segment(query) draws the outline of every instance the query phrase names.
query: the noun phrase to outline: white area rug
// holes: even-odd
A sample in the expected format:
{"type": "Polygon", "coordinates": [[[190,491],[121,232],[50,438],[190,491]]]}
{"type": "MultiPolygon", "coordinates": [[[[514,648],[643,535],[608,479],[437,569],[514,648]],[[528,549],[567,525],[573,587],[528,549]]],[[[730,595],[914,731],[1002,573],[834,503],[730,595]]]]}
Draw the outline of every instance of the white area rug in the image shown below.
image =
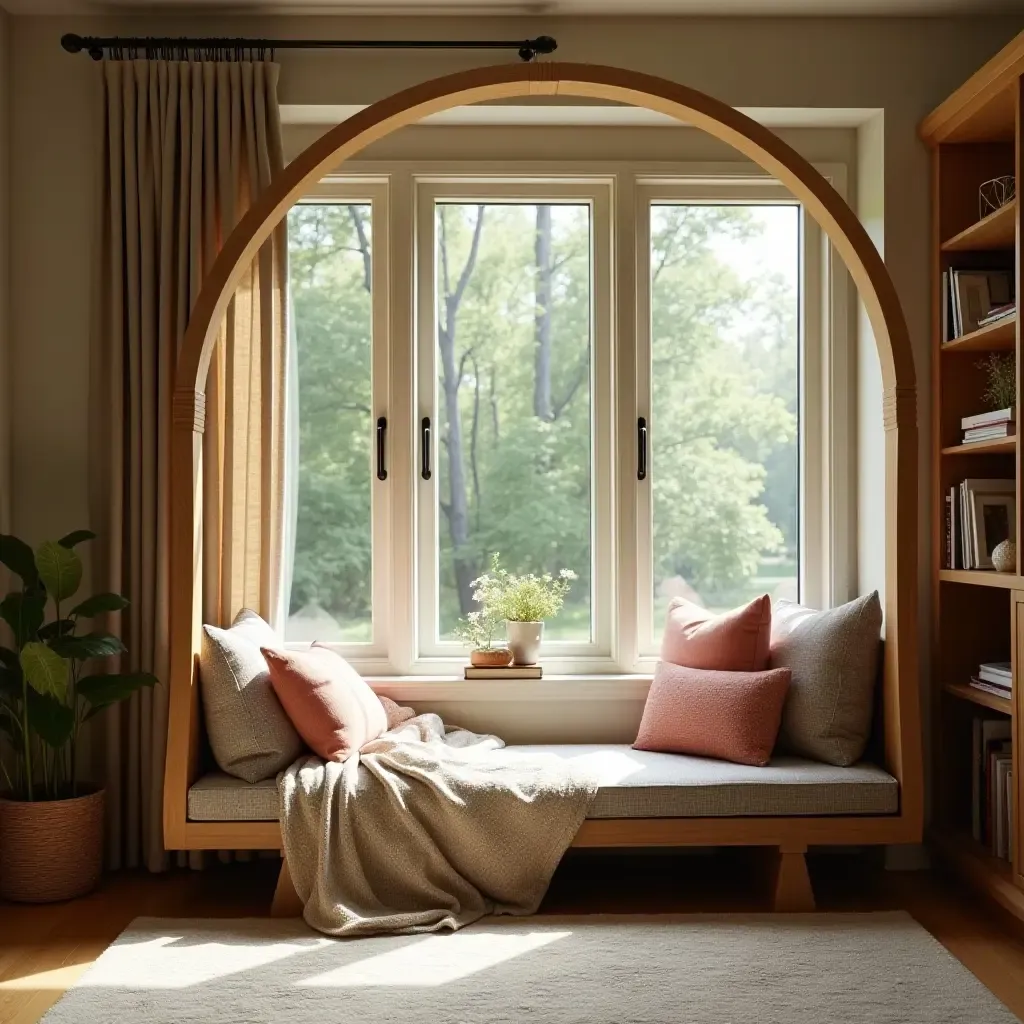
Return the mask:
{"type": "Polygon", "coordinates": [[[337,940],[311,932],[299,921],[137,919],[43,1020],[49,1024],[236,1022],[285,1024],[333,1022],[427,1024],[626,1024],[1011,1024],[1017,1019],[908,915],[871,915],[487,918],[456,934],[337,940]]]}

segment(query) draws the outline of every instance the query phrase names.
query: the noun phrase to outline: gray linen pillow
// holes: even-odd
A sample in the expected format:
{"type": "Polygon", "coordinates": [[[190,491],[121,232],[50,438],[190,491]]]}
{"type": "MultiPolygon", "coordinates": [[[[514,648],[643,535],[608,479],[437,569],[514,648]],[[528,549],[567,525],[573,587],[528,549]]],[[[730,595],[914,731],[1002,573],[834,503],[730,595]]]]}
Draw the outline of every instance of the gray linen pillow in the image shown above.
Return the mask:
{"type": "Polygon", "coordinates": [[[204,624],[200,664],[200,673],[206,728],[215,760],[223,771],[250,783],[259,782],[274,775],[292,763],[304,750],[303,742],[284,711],[271,685],[267,664],[260,650],[261,646],[279,647],[281,641],[270,625],[252,610],[242,609],[228,630],[204,624]]]}
{"type": "Polygon", "coordinates": [[[769,668],[790,668],[792,681],[784,708],[778,743],[780,749],[839,766],[848,766],[860,759],[869,740],[878,667],[882,612],[877,591],[833,609],[819,612],[782,599],[773,606],[769,668]]]}

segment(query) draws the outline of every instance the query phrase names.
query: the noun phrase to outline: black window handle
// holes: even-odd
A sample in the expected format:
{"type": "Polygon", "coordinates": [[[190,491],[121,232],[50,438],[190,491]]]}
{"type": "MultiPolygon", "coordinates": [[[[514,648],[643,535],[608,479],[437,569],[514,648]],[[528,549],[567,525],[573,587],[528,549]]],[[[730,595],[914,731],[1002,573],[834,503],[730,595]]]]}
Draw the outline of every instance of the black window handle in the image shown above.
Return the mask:
{"type": "Polygon", "coordinates": [[[377,480],[383,481],[387,479],[387,471],[385,463],[386,432],[387,428],[387,421],[386,417],[382,416],[377,419],[376,430],[377,480]]]}
{"type": "Polygon", "coordinates": [[[644,417],[639,417],[637,421],[637,439],[638,447],[637,480],[646,480],[648,468],[648,433],[647,422],[644,417]]]}
{"type": "Polygon", "coordinates": [[[429,417],[424,417],[421,422],[421,476],[423,480],[431,480],[431,422],[429,417]]]}

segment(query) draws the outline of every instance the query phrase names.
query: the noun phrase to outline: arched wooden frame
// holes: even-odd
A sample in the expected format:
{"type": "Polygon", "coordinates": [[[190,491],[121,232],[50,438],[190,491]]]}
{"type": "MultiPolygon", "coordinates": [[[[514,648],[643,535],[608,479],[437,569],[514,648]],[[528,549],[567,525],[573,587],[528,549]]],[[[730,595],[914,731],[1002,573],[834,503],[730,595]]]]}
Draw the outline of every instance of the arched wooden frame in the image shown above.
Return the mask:
{"type": "Polygon", "coordinates": [[[307,189],[338,164],[394,130],[454,106],[530,95],[568,95],[621,102],[661,112],[702,129],[733,147],[787,186],[825,231],[855,281],[876,339],[884,388],[882,410],[885,433],[885,650],[883,692],[885,766],[900,782],[900,811],[896,816],[851,818],[633,819],[585,822],[576,840],[579,845],[690,845],[735,844],[778,845],[785,855],[800,854],[807,844],[915,842],[922,831],[923,797],[916,628],[917,446],[914,366],[908,332],[893,283],[876,248],[853,212],[816,169],[767,128],[707,95],[665,79],[617,68],[570,63],[538,63],[485,67],[432,80],[383,99],[336,126],[290,163],[232,232],[211,269],[193,311],[180,354],[173,401],[171,544],[171,677],[164,802],[165,845],[171,849],[281,847],[277,822],[188,822],[186,811],[188,789],[199,773],[201,725],[196,667],[201,635],[201,481],[206,377],[218,329],[240,277],[272,232],[307,189]]]}

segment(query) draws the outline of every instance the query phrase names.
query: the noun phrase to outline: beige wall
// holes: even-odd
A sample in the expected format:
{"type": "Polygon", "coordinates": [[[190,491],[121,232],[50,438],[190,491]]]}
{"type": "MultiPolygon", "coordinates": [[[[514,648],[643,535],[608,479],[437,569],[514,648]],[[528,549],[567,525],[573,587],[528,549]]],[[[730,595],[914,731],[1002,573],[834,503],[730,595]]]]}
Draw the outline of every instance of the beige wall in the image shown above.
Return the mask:
{"type": "MultiPolygon", "coordinates": [[[[1024,26],[1024,15],[989,19],[630,19],[299,19],[12,18],[11,202],[11,306],[13,397],[13,523],[32,540],[62,532],[87,522],[87,403],[88,337],[100,146],[98,67],[85,56],[67,56],[58,45],[62,31],[103,34],[227,34],[306,36],[482,36],[515,38],[547,32],[559,40],[559,58],[625,66],[679,80],[739,107],[873,107],[885,111],[868,141],[884,155],[884,186],[870,195],[871,230],[884,229],[885,256],[905,308],[925,393],[929,378],[928,155],[915,136],[919,119],[1024,26]]],[[[421,53],[282,52],[281,100],[289,104],[361,104],[427,78],[494,60],[489,55],[469,52],[421,53]]],[[[880,549],[878,508],[868,499],[882,466],[860,466],[862,584],[876,584],[870,551],[880,549]]],[[[880,423],[875,370],[868,362],[860,373],[861,438],[866,444],[880,423]]],[[[927,523],[922,504],[928,488],[928,406],[926,392],[921,403],[921,583],[927,585],[927,523]]],[[[921,636],[927,636],[927,600],[921,604],[921,636]]]]}

